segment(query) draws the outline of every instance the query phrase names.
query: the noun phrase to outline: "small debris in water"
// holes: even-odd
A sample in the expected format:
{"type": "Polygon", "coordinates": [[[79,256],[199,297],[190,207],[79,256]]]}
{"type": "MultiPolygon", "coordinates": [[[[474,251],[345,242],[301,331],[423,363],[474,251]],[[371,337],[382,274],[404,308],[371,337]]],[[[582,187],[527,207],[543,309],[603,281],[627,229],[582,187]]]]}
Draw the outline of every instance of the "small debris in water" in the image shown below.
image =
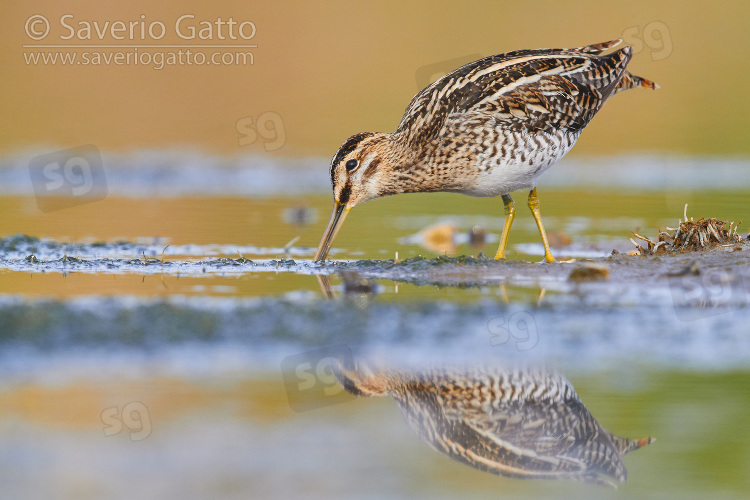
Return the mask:
{"type": "Polygon", "coordinates": [[[472,248],[476,249],[480,249],[485,245],[487,237],[487,233],[482,227],[478,225],[474,225],[469,233],[469,243],[472,248]]]}
{"type": "Polygon", "coordinates": [[[450,222],[442,222],[427,227],[416,233],[399,239],[399,243],[409,245],[417,245],[438,255],[447,255],[456,254],[460,245],[468,245],[475,250],[481,250],[486,245],[498,241],[498,235],[487,232],[481,225],[474,225],[469,229],[463,229],[450,222]]]}
{"type": "Polygon", "coordinates": [[[452,254],[456,252],[457,246],[454,240],[454,236],[458,231],[458,227],[448,224],[441,224],[426,228],[420,233],[422,237],[421,245],[427,249],[436,253],[445,254],[447,253],[452,254]]]}
{"type": "Polygon", "coordinates": [[[567,234],[563,232],[550,232],[547,233],[549,245],[553,248],[561,248],[569,246],[572,242],[572,238],[567,234]]]}
{"type": "Polygon", "coordinates": [[[300,226],[306,226],[317,222],[317,210],[303,205],[299,205],[285,209],[282,214],[282,217],[285,223],[300,226]]]}
{"type": "Polygon", "coordinates": [[[697,276],[701,274],[700,265],[696,262],[692,262],[691,264],[673,273],[668,273],[667,276],[678,277],[691,275],[693,276],[697,276]]]}
{"type": "Polygon", "coordinates": [[[357,295],[361,294],[370,295],[375,295],[377,291],[377,285],[375,281],[362,276],[356,271],[347,270],[345,271],[338,271],[343,280],[344,290],[346,295],[357,295]]]}
{"type": "MultiPolygon", "coordinates": [[[[163,255],[163,251],[162,254],[162,258],[161,260],[156,258],[150,258],[145,255],[145,252],[142,252],[143,258],[143,265],[145,266],[151,264],[164,264],[163,255]]],[[[165,249],[166,251],[166,246],[165,249]]]]}
{"type": "Polygon", "coordinates": [[[568,277],[568,281],[574,281],[578,282],[608,280],[609,278],[609,269],[607,265],[595,263],[587,262],[573,269],[573,270],[568,277]]]}

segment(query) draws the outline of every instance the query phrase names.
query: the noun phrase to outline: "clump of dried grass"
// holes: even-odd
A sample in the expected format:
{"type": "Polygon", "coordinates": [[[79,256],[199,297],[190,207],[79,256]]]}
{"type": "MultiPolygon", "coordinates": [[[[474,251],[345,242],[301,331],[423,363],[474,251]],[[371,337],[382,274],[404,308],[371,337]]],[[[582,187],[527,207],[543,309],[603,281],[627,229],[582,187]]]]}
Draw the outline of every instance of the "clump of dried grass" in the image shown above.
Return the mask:
{"type": "Polygon", "coordinates": [[[645,247],[632,238],[630,240],[637,248],[641,255],[653,255],[670,254],[697,251],[718,246],[732,246],[741,242],[741,238],[737,233],[737,229],[741,223],[728,222],[714,218],[701,218],[697,220],[687,217],[687,203],[683,212],[684,219],[680,220],[677,228],[666,227],[666,231],[660,231],[657,242],[633,232],[634,237],[646,243],[645,247]]]}

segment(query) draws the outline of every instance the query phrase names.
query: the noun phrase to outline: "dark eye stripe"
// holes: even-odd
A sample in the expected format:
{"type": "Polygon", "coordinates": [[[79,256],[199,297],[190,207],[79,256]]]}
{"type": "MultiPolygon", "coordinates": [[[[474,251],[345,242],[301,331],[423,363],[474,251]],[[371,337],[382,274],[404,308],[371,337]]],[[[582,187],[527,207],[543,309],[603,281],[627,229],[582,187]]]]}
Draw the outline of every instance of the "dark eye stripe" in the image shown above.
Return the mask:
{"type": "Polygon", "coordinates": [[[362,174],[364,178],[366,178],[372,175],[375,171],[381,160],[375,159],[370,162],[370,163],[365,170],[363,174],[362,174]]]}

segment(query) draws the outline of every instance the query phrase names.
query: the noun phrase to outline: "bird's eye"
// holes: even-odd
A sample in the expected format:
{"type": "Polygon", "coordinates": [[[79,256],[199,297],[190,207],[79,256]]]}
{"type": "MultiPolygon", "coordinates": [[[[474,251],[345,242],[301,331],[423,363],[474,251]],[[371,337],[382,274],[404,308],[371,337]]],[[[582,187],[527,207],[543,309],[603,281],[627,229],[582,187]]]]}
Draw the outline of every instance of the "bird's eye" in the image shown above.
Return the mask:
{"type": "Polygon", "coordinates": [[[350,159],[352,160],[347,161],[345,165],[346,169],[349,171],[351,171],[355,169],[358,165],[358,161],[355,159],[350,159]]]}

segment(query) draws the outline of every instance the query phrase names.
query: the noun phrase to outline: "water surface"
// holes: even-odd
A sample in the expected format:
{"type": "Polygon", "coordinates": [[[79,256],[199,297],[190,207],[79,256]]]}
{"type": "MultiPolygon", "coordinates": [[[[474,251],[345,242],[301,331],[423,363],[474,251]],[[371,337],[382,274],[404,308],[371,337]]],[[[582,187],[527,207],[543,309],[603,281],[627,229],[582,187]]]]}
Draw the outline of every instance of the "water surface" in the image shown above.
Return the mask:
{"type": "Polygon", "coordinates": [[[531,498],[560,497],[744,497],[750,448],[745,429],[750,343],[742,326],[748,322],[748,244],[698,255],[627,257],[633,231],[654,238],[659,229],[677,224],[688,202],[688,216],[718,217],[735,223],[746,216],[746,168],[742,162],[621,158],[575,163],[552,170],[548,185],[539,188],[545,225],[556,241],[555,256],[577,262],[538,265],[542,253],[533,219],[523,210],[525,193],[514,194],[520,209],[513,228],[508,262],[492,262],[502,221],[501,201],[446,194],[400,196],[368,203],[352,211],[327,264],[310,262],[331,208],[325,171],[287,187],[275,168],[258,167],[261,177],[250,178],[236,168],[221,167],[206,176],[198,169],[136,168],[128,174],[129,159],[109,162],[107,199],[91,203],[61,198],[58,210],[41,212],[17,163],[5,167],[0,245],[0,478],[11,496],[88,498],[162,494],[168,497],[329,497],[415,498],[496,496],[498,492],[531,498]],[[348,397],[322,361],[343,356],[405,368],[432,366],[547,366],[569,378],[587,409],[608,431],[631,438],[656,437],[658,441],[623,458],[629,477],[618,492],[578,482],[509,479],[478,471],[435,452],[412,433],[392,400],[348,397]],[[570,282],[570,272],[588,261],[608,266],[608,281],[570,282]],[[610,184],[602,171],[619,164],[631,174],[610,184]],[[477,225],[486,233],[483,241],[470,245],[468,234],[477,225]],[[435,248],[435,234],[453,241],[449,250],[435,248]],[[699,274],[683,272],[697,261],[699,274]],[[714,168],[711,180],[696,173],[714,168]],[[294,405],[304,390],[304,406],[294,405]]]}

